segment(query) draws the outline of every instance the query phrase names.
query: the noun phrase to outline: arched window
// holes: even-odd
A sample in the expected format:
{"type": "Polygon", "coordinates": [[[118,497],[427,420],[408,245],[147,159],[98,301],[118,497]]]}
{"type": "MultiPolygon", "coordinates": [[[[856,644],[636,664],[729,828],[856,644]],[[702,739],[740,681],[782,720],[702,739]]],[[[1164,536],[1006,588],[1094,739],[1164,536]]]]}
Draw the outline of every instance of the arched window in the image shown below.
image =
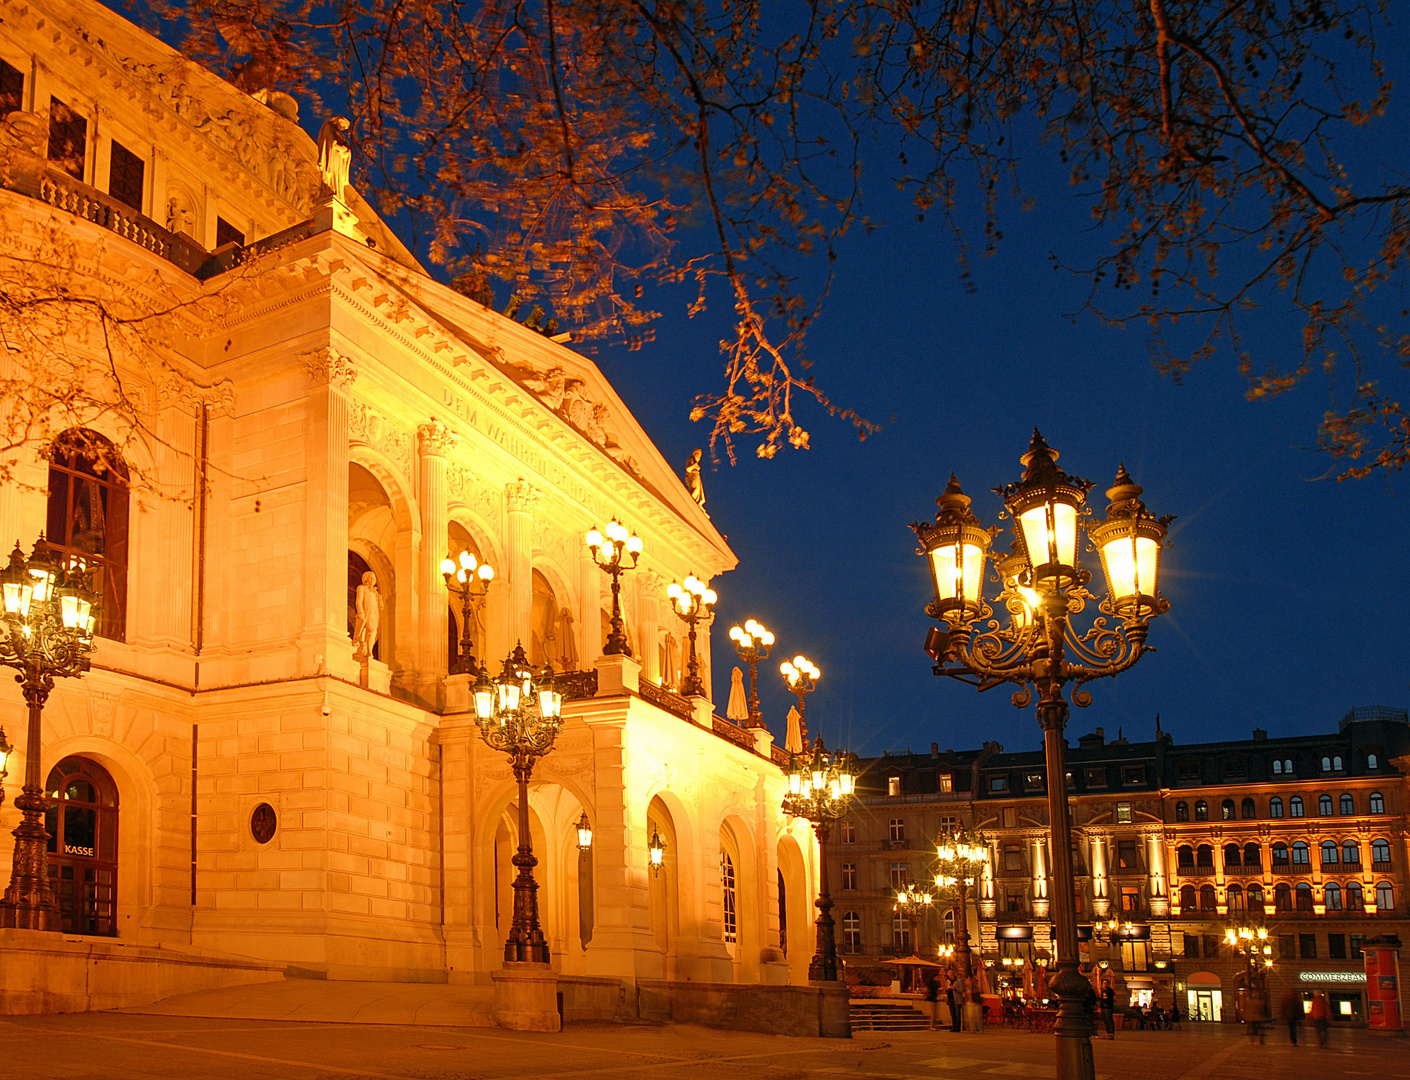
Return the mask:
{"type": "Polygon", "coordinates": [[[1329,794],[1322,794],[1319,798],[1319,815],[1324,816],[1331,816],[1333,812],[1333,800],[1329,794]]]}
{"type": "Polygon", "coordinates": [[[1321,862],[1324,867],[1330,864],[1337,864],[1339,861],[1339,848],[1337,842],[1330,840],[1321,842],[1321,862]]]}
{"type": "Polygon", "coordinates": [[[1272,770],[1275,775],[1281,775],[1283,772],[1283,764],[1281,760],[1275,759],[1272,765],[1272,770]]]}
{"type": "Polygon", "coordinates": [[[1295,907],[1298,912],[1310,912],[1314,910],[1312,889],[1310,883],[1302,882],[1295,887],[1295,907]]]}
{"type": "Polygon", "coordinates": [[[1178,822],[1184,822],[1189,820],[1189,807],[1187,802],[1181,801],[1176,803],[1175,812],[1175,820],[1178,822]]]}
{"type": "Polygon", "coordinates": [[[1279,882],[1275,888],[1275,911],[1280,912],[1292,911],[1292,895],[1291,888],[1287,882],[1279,882]]]}
{"type": "Polygon", "coordinates": [[[1333,757],[1333,771],[1342,771],[1344,766],[1342,757],[1338,755],[1333,757]]]}
{"type": "Polygon", "coordinates": [[[1375,839],[1372,843],[1372,858],[1373,864],[1379,864],[1388,865],[1391,860],[1391,850],[1388,841],[1381,839],[1375,839]]]}
{"type": "Polygon", "coordinates": [[[1355,841],[1347,841],[1343,843],[1342,856],[1343,863],[1360,865],[1360,853],[1359,844],[1355,841]]]}
{"type": "Polygon", "coordinates": [[[1235,806],[1233,799],[1224,799],[1221,805],[1222,820],[1228,821],[1236,819],[1235,806]]]}
{"type": "Polygon", "coordinates": [[[1197,850],[1196,855],[1196,867],[1213,867],[1213,848],[1209,845],[1200,845],[1197,850]]]}
{"type": "Polygon", "coordinates": [[[1332,765],[1330,757],[1324,755],[1321,760],[1321,767],[1323,772],[1328,772],[1332,770],[1332,765]]]}
{"type": "Polygon", "coordinates": [[[1289,816],[1293,818],[1300,818],[1304,816],[1304,805],[1301,796],[1294,796],[1290,798],[1289,809],[1290,811],[1289,816]]]}
{"type": "Polygon", "coordinates": [[[1361,883],[1352,880],[1346,884],[1346,910],[1360,912],[1364,910],[1364,904],[1361,883]]]}
{"type": "Polygon", "coordinates": [[[1228,887],[1226,895],[1228,912],[1232,915],[1245,913],[1245,900],[1244,893],[1241,887],[1237,885],[1232,885],[1228,887]]]}
{"type": "Polygon", "coordinates": [[[1207,885],[1201,886],[1199,893],[1199,907],[1200,911],[1205,912],[1213,911],[1217,909],[1216,896],[1214,885],[1207,885]]]}
{"type": "Polygon", "coordinates": [[[1207,804],[1204,800],[1200,800],[1195,803],[1195,821],[1208,821],[1208,809],[1207,804]]]}
{"type": "Polygon", "coordinates": [[[1293,843],[1291,851],[1292,856],[1291,861],[1294,866],[1306,866],[1310,864],[1310,855],[1308,846],[1306,842],[1300,840],[1293,843]]]}
{"type": "Polygon", "coordinates": [[[1264,896],[1261,884],[1254,883],[1249,885],[1247,892],[1247,906],[1250,914],[1262,915],[1264,907],[1264,896]]]}
{"type": "Polygon", "coordinates": [[[732,860],[726,852],[720,851],[720,871],[722,892],[723,914],[722,928],[724,942],[728,945],[736,945],[738,940],[737,903],[735,868],[732,860]]]}
{"type": "Polygon", "coordinates": [[[1378,758],[1376,753],[1367,753],[1367,770],[1374,770],[1378,768],[1378,758]]]}
{"type": "Polygon", "coordinates": [[[1342,911],[1342,897],[1339,885],[1335,882],[1330,882],[1325,885],[1324,892],[1324,906],[1327,911],[1342,911]]]}
{"type": "Polygon", "coordinates": [[[1245,866],[1256,867],[1261,866],[1261,849],[1259,844],[1251,842],[1244,845],[1243,859],[1245,866]]]}
{"type": "Polygon", "coordinates": [[[1197,908],[1197,894],[1193,885],[1183,885],[1180,891],[1180,903],[1182,913],[1193,913],[1197,908]]]}
{"type": "Polygon", "coordinates": [[[1275,868],[1281,866],[1285,867],[1289,865],[1289,854],[1287,845],[1281,841],[1273,844],[1271,849],[1272,859],[1272,864],[1275,868]]]}
{"type": "Polygon", "coordinates": [[[1241,810],[1241,817],[1246,820],[1256,818],[1256,808],[1255,801],[1250,797],[1246,797],[1242,799],[1241,810]]]}
{"type": "Polygon", "coordinates": [[[1343,816],[1352,816],[1355,812],[1353,796],[1349,793],[1343,793],[1340,797],[1340,814],[1343,816]]]}
{"type": "Polygon", "coordinates": [[[1388,881],[1381,881],[1376,884],[1376,906],[1379,911],[1393,911],[1395,906],[1394,899],[1393,884],[1388,881]]]}
{"type": "Polygon", "coordinates": [[[955,920],[954,909],[945,911],[942,923],[943,929],[942,931],[944,943],[953,944],[955,940],[955,920]]]}
{"type": "Polygon", "coordinates": [[[68,429],[54,440],[49,466],[46,535],[50,548],[59,553],[81,557],[93,572],[92,585],[101,598],[97,635],[119,641],[125,640],[125,623],[129,527],[128,472],[115,446],[100,434],[86,429],[68,429]]]}
{"type": "Polygon", "coordinates": [[[1179,868],[1184,869],[1194,868],[1194,853],[1192,847],[1187,845],[1180,847],[1177,851],[1177,864],[1179,868]]]}
{"type": "Polygon", "coordinates": [[[1375,814],[1385,813],[1384,800],[1380,792],[1373,792],[1369,798],[1369,812],[1375,814]]]}
{"type": "Polygon", "coordinates": [[[1270,801],[1269,808],[1271,818],[1282,818],[1284,815],[1284,807],[1281,797],[1274,796],[1270,801]]]}
{"type": "Polygon", "coordinates": [[[1283,773],[1286,775],[1293,775],[1293,763],[1291,759],[1283,759],[1283,773]]]}
{"type": "Polygon", "coordinates": [[[861,929],[861,921],[860,914],[855,911],[846,911],[842,919],[843,943],[844,952],[852,954],[860,953],[862,948],[861,929]]]}
{"type": "Polygon", "coordinates": [[[118,866],[118,791],[110,775],[98,763],[82,757],[67,757],[50,771],[45,790],[45,820],[50,880],[60,912],[62,930],[67,933],[116,937],[116,878],[118,866]]]}
{"type": "Polygon", "coordinates": [[[1239,867],[1241,864],[1241,850],[1238,844],[1234,843],[1229,843],[1224,846],[1224,860],[1226,868],[1231,867],[1239,867]]]}

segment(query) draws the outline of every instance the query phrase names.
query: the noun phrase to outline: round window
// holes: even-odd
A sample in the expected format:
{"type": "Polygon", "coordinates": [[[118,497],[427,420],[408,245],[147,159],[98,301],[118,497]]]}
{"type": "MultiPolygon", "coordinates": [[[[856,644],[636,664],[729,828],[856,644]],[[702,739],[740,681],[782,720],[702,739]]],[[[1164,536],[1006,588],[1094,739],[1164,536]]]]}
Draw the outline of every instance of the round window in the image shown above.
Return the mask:
{"type": "Polygon", "coordinates": [[[251,821],[251,831],[254,838],[259,844],[266,844],[272,839],[277,828],[277,817],[273,808],[267,803],[262,803],[253,810],[251,821]]]}

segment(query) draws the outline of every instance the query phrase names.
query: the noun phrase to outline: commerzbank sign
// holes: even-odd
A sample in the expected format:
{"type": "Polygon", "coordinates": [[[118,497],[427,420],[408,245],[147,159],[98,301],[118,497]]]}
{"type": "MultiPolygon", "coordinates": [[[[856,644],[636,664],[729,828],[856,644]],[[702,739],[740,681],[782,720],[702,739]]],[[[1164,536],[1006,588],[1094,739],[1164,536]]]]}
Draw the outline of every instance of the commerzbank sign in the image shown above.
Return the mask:
{"type": "Polygon", "coordinates": [[[1332,972],[1302,971],[1299,976],[1300,981],[1304,983],[1336,984],[1343,985],[1365,985],[1367,976],[1362,972],[1332,972]]]}

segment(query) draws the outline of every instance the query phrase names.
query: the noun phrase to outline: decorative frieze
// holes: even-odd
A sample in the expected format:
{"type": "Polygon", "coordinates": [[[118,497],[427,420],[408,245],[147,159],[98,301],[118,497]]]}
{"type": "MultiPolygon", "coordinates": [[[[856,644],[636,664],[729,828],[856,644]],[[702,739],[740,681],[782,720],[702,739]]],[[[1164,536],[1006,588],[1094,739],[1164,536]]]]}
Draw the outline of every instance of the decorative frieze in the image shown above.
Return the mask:
{"type": "Polygon", "coordinates": [[[311,353],[305,354],[302,359],[307,377],[312,386],[330,385],[343,390],[349,389],[357,378],[357,371],[353,360],[328,346],[325,346],[311,353]]]}
{"type": "Polygon", "coordinates": [[[350,406],[348,433],[350,442],[363,444],[377,450],[391,461],[405,478],[410,480],[413,474],[412,436],[408,432],[398,427],[365,403],[355,403],[350,406]]]}

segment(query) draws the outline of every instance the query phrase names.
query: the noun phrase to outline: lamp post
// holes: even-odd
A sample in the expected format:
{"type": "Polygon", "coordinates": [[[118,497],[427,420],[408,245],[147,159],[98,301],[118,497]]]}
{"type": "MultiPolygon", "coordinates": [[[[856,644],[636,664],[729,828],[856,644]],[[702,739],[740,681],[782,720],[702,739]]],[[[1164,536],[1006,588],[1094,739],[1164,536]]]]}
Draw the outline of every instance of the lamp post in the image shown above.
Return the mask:
{"type": "Polygon", "coordinates": [[[1225,928],[1225,943],[1246,961],[1243,1016],[1255,1035],[1261,1035],[1260,1024],[1271,1021],[1271,1013],[1266,974],[1274,967],[1273,950],[1265,927],[1249,921],[1225,928]]]}
{"type": "Polygon", "coordinates": [[[584,810],[575,826],[578,840],[578,848],[581,853],[586,854],[592,849],[593,831],[585,810],[584,810]]]}
{"type": "Polygon", "coordinates": [[[477,667],[472,651],[471,628],[474,605],[485,598],[495,570],[487,563],[478,562],[473,554],[467,550],[463,550],[456,559],[447,558],[441,561],[441,571],[449,591],[460,597],[462,607],[461,634],[457,658],[452,666],[450,674],[475,674],[477,667]],[[472,589],[477,580],[481,586],[478,592],[472,589]]]}
{"type": "Polygon", "coordinates": [[[1056,1023],[1058,1080],[1091,1080],[1094,1074],[1089,1022],[1082,1004],[1087,982],[1080,975],[1070,846],[1071,824],[1066,788],[1064,729],[1070,712],[1063,688],[1073,682],[1072,703],[1084,707],[1092,702],[1085,683],[1125,671],[1144,655],[1150,620],[1169,609],[1158,588],[1158,563],[1171,517],[1155,518],[1140,499],[1142,491],[1120,467],[1104,521],[1086,523],[1086,540],[1099,552],[1108,590],[1090,629],[1079,635],[1071,621],[1095,596],[1086,588],[1092,577],[1079,558],[1079,526],[1090,513],[1085,504],[1092,483],[1066,474],[1057,467],[1057,455],[1035,429],[1020,480],[997,489],[1015,526],[1012,553],[993,559],[1004,588],[999,598],[1011,618],[974,627],[993,613],[983,597],[985,563],[996,531],[982,527],[954,476],[939,499],[936,521],[912,525],[930,562],[935,598],[926,611],[945,627],[932,627],[925,642],[937,674],[957,678],[983,690],[1008,682],[1019,685],[1012,699],[1019,708],[1034,702],[1044,736],[1055,897],[1057,972],[1050,986],[1059,1003],[1056,1023]]]}
{"type": "Polygon", "coordinates": [[[909,926],[912,945],[912,953],[919,955],[919,938],[918,931],[920,918],[933,907],[934,897],[931,892],[914,882],[905,882],[898,888],[896,901],[893,907],[893,911],[905,918],[909,926]]]}
{"type": "Polygon", "coordinates": [[[788,815],[806,820],[811,824],[819,845],[819,895],[815,903],[819,913],[816,920],[816,950],[809,966],[809,980],[837,982],[839,968],[835,938],[835,925],[831,913],[833,905],[828,889],[825,847],[832,825],[845,814],[855,791],[857,764],[855,757],[846,751],[827,752],[820,734],[813,741],[810,753],[792,755],[782,809],[788,815]]]}
{"type": "Polygon", "coordinates": [[[677,616],[688,625],[688,657],[687,674],[682,686],[682,695],[687,696],[705,695],[704,687],[699,675],[699,663],[696,645],[697,623],[708,620],[719,596],[692,574],[686,577],[683,583],[672,582],[666,590],[677,616]]]}
{"type": "Polygon", "coordinates": [[[967,901],[969,887],[975,884],[988,861],[989,852],[981,834],[957,830],[937,838],[937,860],[935,882],[938,889],[955,898],[955,938],[954,953],[960,978],[967,979],[973,974],[967,922],[967,901]]]}
{"type": "Polygon", "coordinates": [[[653,827],[652,834],[648,841],[648,858],[653,877],[658,876],[664,865],[664,860],[667,843],[660,835],[658,830],[653,827]]]}
{"type": "Polygon", "coordinates": [[[532,872],[538,861],[532,853],[528,808],[528,782],[536,760],[550,752],[561,725],[561,695],[555,688],[551,665],[536,673],[527,660],[521,644],[517,644],[513,653],[505,660],[501,674],[492,680],[483,667],[472,690],[476,719],[486,745],[509,756],[518,786],[518,849],[511,862],[519,869],[513,884],[513,913],[510,933],[505,944],[504,959],[508,962],[549,963],[549,949],[539,922],[536,884],[532,872]]]}
{"type": "Polygon", "coordinates": [[[612,608],[609,634],[603,649],[604,655],[632,655],[624,634],[620,600],[620,575],[636,567],[643,548],[642,540],[614,518],[607,523],[605,535],[594,526],[586,535],[585,539],[597,566],[611,575],[612,608]],[[630,556],[630,564],[623,561],[630,556]]]}
{"type": "Polygon", "coordinates": [[[757,692],[757,672],[759,662],[767,658],[776,637],[756,620],[750,619],[741,627],[735,626],[730,629],[730,638],[734,641],[736,651],[740,658],[748,664],[750,673],[750,690],[748,706],[750,728],[764,727],[757,692]]]}
{"type": "Polygon", "coordinates": [[[816,689],[816,683],[820,676],[820,670],[812,662],[802,655],[797,655],[790,661],[785,661],[780,666],[780,670],[797,699],[796,710],[798,714],[800,734],[806,740],[807,729],[804,721],[805,699],[807,695],[816,689]]]}
{"type": "MultiPolygon", "coordinates": [[[[77,557],[58,562],[41,535],[27,560],[17,543],[6,569],[0,573],[0,591],[3,595],[3,617],[7,633],[0,645],[0,664],[15,668],[28,709],[24,786],[14,803],[23,813],[21,824],[15,829],[11,880],[0,905],[0,924],[7,928],[58,930],[60,915],[49,881],[46,852],[48,836],[43,819],[45,808],[41,775],[42,711],[57,678],[80,676],[89,669],[96,615],[87,567],[77,557]]],[[[3,752],[7,765],[9,747],[3,752]]]]}

